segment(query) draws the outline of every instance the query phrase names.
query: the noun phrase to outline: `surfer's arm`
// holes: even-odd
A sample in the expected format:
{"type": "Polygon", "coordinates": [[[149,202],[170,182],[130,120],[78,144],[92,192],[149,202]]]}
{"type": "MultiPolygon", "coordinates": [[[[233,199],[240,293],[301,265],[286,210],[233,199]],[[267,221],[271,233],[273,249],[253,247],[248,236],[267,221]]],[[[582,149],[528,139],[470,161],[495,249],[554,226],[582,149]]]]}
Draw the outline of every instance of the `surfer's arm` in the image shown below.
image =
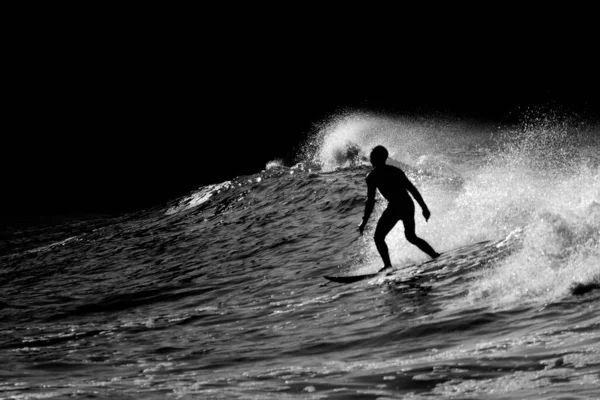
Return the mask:
{"type": "Polygon", "coordinates": [[[367,180],[368,190],[364,213],[361,223],[359,227],[359,232],[362,234],[367,223],[374,208],[375,200],[376,186],[367,180]]]}
{"type": "Polygon", "coordinates": [[[406,179],[406,187],[409,192],[418,203],[422,209],[423,215],[427,222],[431,214],[418,189],[414,186],[410,180],[406,179]]]}

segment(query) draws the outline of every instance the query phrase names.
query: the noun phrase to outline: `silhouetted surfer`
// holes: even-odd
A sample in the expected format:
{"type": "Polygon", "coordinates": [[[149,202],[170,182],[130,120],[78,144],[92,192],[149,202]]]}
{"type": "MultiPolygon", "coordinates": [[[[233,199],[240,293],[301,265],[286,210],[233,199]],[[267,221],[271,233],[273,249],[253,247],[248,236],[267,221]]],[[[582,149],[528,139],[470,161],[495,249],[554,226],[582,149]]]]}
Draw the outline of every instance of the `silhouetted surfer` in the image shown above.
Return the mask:
{"type": "Polygon", "coordinates": [[[426,222],[431,214],[419,192],[401,169],[391,165],[387,165],[388,152],[386,148],[381,145],[374,147],[370,155],[370,161],[374,168],[368,175],[366,179],[368,188],[368,192],[363,219],[359,227],[361,236],[374,207],[376,188],[388,202],[388,206],[378,221],[374,236],[376,247],[384,263],[384,268],[392,267],[387,246],[385,242],[385,237],[399,220],[403,221],[406,239],[431,257],[436,258],[440,255],[424,240],[416,236],[414,216],[415,208],[409,193],[414,197],[421,207],[426,222]]]}

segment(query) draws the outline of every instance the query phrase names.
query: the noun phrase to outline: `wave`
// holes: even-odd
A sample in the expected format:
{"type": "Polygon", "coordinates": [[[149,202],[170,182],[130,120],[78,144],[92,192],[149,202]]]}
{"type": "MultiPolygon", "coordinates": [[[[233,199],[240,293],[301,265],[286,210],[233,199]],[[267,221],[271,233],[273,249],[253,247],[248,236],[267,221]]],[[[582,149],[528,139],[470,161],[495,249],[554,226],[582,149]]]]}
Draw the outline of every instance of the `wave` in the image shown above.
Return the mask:
{"type": "MultiPolygon", "coordinates": [[[[600,276],[599,214],[600,196],[600,141],[597,128],[590,128],[571,119],[533,113],[517,126],[493,128],[461,121],[419,121],[360,114],[337,116],[324,126],[311,143],[313,150],[309,157],[326,171],[350,167],[358,163],[365,165],[369,150],[378,143],[388,147],[393,162],[405,170],[417,184],[434,216],[429,224],[418,224],[418,232],[438,248],[449,249],[481,240],[503,238],[520,231],[520,248],[470,287],[470,301],[475,302],[488,297],[495,298],[495,306],[509,306],[533,299],[538,302],[555,300],[568,294],[595,288],[600,276]]],[[[403,233],[396,227],[388,237],[394,264],[406,264],[423,258],[419,251],[403,243],[403,233]]],[[[367,245],[372,258],[377,258],[374,247],[367,245]]]]}
{"type": "MultiPolygon", "coordinates": [[[[491,307],[509,307],[531,301],[542,302],[553,301],[569,294],[593,289],[600,275],[599,235],[600,227],[600,171],[596,153],[589,151],[590,146],[600,148],[593,134],[560,121],[556,123],[546,119],[516,127],[498,129],[457,121],[418,121],[359,114],[336,117],[304,145],[303,161],[288,168],[275,159],[262,172],[202,188],[168,209],[167,215],[198,208],[208,222],[229,213],[238,223],[256,218],[256,226],[269,229],[274,220],[263,216],[262,210],[274,208],[281,224],[296,229],[304,210],[312,210],[311,218],[322,219],[323,225],[311,224],[314,230],[325,229],[328,222],[342,215],[358,222],[362,213],[365,189],[364,177],[369,170],[367,156],[371,146],[382,143],[390,148],[391,162],[404,169],[420,190],[434,216],[425,224],[417,211],[417,232],[437,249],[444,251],[485,240],[506,240],[517,233],[520,239],[511,255],[489,269],[485,276],[469,284],[466,300],[474,304],[484,299],[494,298],[491,307]]],[[[394,266],[425,261],[426,256],[405,241],[400,223],[387,238],[394,266]]],[[[357,271],[368,272],[377,267],[379,260],[373,241],[365,239],[358,242],[346,263],[357,271]]],[[[374,222],[385,207],[385,201],[378,201],[373,217],[374,222]]],[[[342,244],[355,242],[347,231],[340,237],[342,244]]],[[[253,254],[273,247],[258,245],[253,254]]]]}

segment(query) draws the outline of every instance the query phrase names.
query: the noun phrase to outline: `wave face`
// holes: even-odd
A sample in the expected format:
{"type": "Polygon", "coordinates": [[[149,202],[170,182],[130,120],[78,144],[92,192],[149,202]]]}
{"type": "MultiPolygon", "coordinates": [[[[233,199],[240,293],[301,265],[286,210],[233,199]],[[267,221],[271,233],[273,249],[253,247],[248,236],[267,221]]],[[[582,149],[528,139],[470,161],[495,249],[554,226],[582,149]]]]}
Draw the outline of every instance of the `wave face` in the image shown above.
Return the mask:
{"type": "Polygon", "coordinates": [[[570,396],[592,398],[600,396],[600,162],[600,128],[545,115],[528,117],[520,126],[496,127],[461,121],[410,119],[368,114],[346,114],[333,117],[305,144],[300,163],[290,167],[274,161],[258,173],[199,188],[188,196],[151,209],[115,218],[12,233],[0,259],[0,377],[0,397],[25,399],[75,396],[149,398],[529,398],[570,396]],[[434,264],[405,240],[401,223],[387,237],[394,269],[389,275],[346,285],[326,282],[322,275],[373,273],[382,266],[372,240],[374,226],[386,203],[379,199],[365,235],[360,237],[356,230],[364,209],[368,152],[377,143],[388,147],[391,163],[401,166],[419,189],[433,214],[428,224],[416,213],[417,233],[445,256],[434,264]],[[440,270],[411,285],[406,279],[433,266],[440,270]]]}

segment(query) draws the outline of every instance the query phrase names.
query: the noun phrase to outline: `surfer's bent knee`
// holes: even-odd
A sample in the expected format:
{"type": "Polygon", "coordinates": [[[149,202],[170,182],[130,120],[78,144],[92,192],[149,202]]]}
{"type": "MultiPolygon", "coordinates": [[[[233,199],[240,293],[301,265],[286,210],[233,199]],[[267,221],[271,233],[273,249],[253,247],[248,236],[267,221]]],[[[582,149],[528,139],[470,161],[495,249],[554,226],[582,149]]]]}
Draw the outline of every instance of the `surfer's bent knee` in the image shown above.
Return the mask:
{"type": "Polygon", "coordinates": [[[410,232],[405,231],[405,237],[408,242],[413,243],[419,239],[414,231],[410,232]]]}
{"type": "Polygon", "coordinates": [[[386,237],[390,230],[383,228],[383,225],[379,225],[376,229],[373,237],[375,242],[384,242],[386,237]]]}

